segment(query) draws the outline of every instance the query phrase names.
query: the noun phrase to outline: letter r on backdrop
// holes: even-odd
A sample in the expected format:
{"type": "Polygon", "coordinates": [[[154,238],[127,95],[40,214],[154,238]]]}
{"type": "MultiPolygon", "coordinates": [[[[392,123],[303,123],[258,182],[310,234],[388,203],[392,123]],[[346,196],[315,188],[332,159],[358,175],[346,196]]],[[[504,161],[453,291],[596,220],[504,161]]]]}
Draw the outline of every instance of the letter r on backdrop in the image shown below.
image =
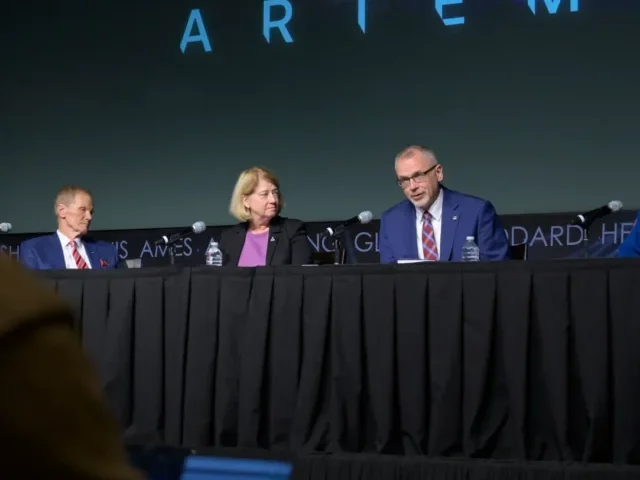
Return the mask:
{"type": "Polygon", "coordinates": [[[293,11],[293,7],[289,0],[265,0],[263,6],[263,35],[269,44],[271,40],[271,30],[277,28],[286,43],[292,43],[293,40],[286,26],[288,22],[292,19],[293,11]],[[284,8],[284,16],[278,20],[271,20],[272,7],[276,6],[284,8]]]}

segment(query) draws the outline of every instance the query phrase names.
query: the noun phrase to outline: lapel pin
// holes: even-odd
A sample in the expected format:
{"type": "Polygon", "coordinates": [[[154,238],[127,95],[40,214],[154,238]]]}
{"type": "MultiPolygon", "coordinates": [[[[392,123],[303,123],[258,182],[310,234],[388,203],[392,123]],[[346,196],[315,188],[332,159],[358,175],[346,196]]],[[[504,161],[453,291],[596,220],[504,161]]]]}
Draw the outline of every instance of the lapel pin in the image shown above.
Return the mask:
{"type": "Polygon", "coordinates": [[[454,216],[453,219],[453,221],[456,221],[458,217],[456,216],[454,216]]]}
{"type": "Polygon", "coordinates": [[[275,241],[275,238],[273,237],[272,236],[270,241],[273,242],[275,241]]]}

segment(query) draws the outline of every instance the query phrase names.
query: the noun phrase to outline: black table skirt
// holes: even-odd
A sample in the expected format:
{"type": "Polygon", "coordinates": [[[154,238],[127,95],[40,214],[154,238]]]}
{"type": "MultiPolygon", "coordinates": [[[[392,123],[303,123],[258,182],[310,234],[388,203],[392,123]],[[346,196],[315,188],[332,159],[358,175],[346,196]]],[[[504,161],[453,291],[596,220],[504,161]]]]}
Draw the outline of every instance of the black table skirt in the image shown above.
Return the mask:
{"type": "Polygon", "coordinates": [[[130,442],[202,447],[282,448],[302,452],[361,452],[470,458],[640,463],[640,262],[633,260],[575,260],[539,263],[445,264],[390,266],[298,267],[247,269],[196,267],[87,272],[69,271],[41,273],[75,307],[84,344],[96,362],[103,379],[105,395],[124,426],[130,442]]]}

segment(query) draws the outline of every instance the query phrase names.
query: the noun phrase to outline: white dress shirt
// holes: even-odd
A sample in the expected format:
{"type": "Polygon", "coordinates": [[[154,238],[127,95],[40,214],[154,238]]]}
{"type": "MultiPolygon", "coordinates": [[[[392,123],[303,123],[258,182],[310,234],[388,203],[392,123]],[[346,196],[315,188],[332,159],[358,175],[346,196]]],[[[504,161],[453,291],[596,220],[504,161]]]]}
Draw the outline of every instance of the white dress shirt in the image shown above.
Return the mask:
{"type": "MultiPolygon", "coordinates": [[[[432,217],[431,219],[436,245],[437,247],[438,259],[440,259],[440,251],[442,223],[443,189],[440,189],[439,195],[428,210],[432,217]]],[[[418,254],[420,259],[424,259],[424,254],[422,244],[422,234],[424,219],[424,210],[420,208],[416,207],[416,225],[418,254]]]]}
{"type": "MultiPolygon", "coordinates": [[[[63,252],[65,263],[67,269],[77,269],[77,265],[75,260],[73,257],[73,247],[69,244],[72,240],[70,239],[58,230],[57,234],[60,240],[63,252]]],[[[85,248],[84,244],[81,239],[82,238],[78,238],[74,241],[76,241],[77,249],[80,255],[86,263],[88,268],[92,269],[92,266],[85,248]]]]}

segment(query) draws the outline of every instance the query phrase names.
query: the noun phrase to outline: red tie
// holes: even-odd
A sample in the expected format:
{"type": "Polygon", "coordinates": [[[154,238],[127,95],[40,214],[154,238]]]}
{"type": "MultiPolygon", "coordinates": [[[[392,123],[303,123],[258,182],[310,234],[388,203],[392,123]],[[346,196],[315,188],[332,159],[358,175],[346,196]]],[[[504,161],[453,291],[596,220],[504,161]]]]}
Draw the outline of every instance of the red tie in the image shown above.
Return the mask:
{"type": "Polygon", "coordinates": [[[81,256],[77,248],[77,244],[76,241],[71,241],[70,244],[72,248],[72,255],[78,269],[87,269],[88,267],[87,263],[85,261],[81,256]]]}
{"type": "Polygon", "coordinates": [[[438,261],[438,250],[435,238],[433,227],[431,221],[432,216],[429,212],[425,212],[423,221],[422,238],[422,245],[424,258],[425,260],[434,261],[438,261]]]}

